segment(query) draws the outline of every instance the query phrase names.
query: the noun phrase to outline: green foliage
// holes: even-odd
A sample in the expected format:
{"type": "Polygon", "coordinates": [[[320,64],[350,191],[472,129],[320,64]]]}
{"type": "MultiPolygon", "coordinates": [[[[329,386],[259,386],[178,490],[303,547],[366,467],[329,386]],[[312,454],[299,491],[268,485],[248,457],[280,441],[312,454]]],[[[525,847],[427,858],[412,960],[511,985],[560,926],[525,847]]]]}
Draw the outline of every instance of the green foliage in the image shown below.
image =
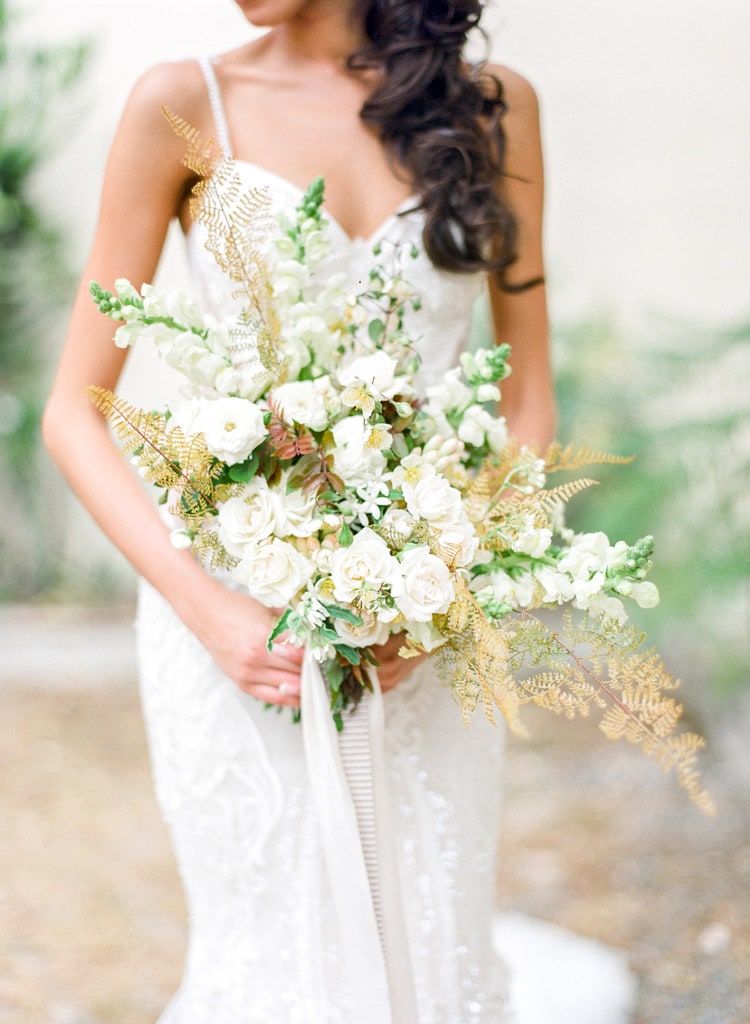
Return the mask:
{"type": "Polygon", "coordinates": [[[1,598],[25,596],[49,582],[53,573],[40,495],[37,457],[39,420],[43,398],[42,341],[49,327],[51,312],[58,313],[71,281],[63,262],[61,236],[31,195],[31,181],[54,142],[54,128],[60,129],[59,102],[79,78],[87,56],[85,44],[66,44],[50,47],[28,47],[13,38],[14,17],[4,0],[0,0],[0,486],[12,497],[0,537],[0,557],[3,563],[1,598]]]}

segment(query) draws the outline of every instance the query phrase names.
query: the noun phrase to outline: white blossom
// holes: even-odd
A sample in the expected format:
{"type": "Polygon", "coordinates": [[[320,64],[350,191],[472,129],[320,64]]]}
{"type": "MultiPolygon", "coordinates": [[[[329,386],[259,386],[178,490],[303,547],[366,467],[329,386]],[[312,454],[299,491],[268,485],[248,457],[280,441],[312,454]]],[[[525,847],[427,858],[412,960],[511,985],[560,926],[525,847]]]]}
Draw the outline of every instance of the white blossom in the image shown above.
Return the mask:
{"type": "Polygon", "coordinates": [[[231,397],[224,397],[205,403],[195,422],[196,429],[204,434],[209,452],[230,465],[244,462],[253,451],[265,438],[267,434],[262,411],[253,403],[243,399],[231,397]]]}
{"type": "Polygon", "coordinates": [[[246,588],[252,597],[269,607],[282,607],[290,603],[292,599],[305,585],[312,574],[313,564],[290,544],[276,537],[261,544],[251,546],[246,549],[241,560],[232,570],[232,579],[246,588]]]}
{"type": "Polygon", "coordinates": [[[408,621],[426,622],[431,621],[433,615],[445,613],[454,599],[455,590],[450,572],[443,560],[432,554],[426,546],[406,550],[401,557],[400,568],[402,576],[400,584],[396,586],[394,594],[396,605],[408,621]]]}

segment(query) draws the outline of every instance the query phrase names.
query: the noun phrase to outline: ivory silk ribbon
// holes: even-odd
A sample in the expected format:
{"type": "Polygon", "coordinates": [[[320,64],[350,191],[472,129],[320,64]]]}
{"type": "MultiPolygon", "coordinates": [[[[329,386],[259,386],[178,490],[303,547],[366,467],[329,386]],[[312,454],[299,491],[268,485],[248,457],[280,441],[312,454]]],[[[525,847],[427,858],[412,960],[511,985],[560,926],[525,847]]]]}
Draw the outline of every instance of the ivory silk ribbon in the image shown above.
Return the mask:
{"type": "Polygon", "coordinates": [[[373,693],[366,692],[356,711],[345,717],[344,729],[340,738],[331,716],[328,691],[319,666],[307,649],[302,664],[301,700],[303,739],[312,795],[319,822],[322,846],[340,929],[345,977],[356,998],[358,1024],[416,1024],[417,1012],[390,816],[385,772],[383,699],[377,673],[372,673],[373,693]]]}

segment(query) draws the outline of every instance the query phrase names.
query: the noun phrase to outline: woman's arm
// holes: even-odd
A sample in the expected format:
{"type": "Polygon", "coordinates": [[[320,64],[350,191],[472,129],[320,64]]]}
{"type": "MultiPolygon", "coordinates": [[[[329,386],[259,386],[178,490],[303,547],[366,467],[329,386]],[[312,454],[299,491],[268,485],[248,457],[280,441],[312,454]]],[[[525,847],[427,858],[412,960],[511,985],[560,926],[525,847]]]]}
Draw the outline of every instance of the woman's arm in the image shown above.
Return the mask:
{"type": "Polygon", "coordinates": [[[542,227],[544,192],[544,178],[537,98],[531,85],[520,76],[506,68],[489,68],[503,83],[508,108],[503,124],[506,135],[506,176],[500,186],[518,221],[518,257],[507,273],[507,283],[511,286],[542,279],[542,283],[517,292],[504,290],[496,277],[490,280],[490,302],[495,335],[498,343],[510,343],[512,375],[502,384],[502,411],[508,422],[510,433],[521,441],[535,444],[543,450],[552,439],[555,431],[555,404],[550,362],[546,294],[543,281],[544,269],[542,227]]]}
{"type": "Polygon", "coordinates": [[[113,542],[144,577],[163,594],[220,665],[244,690],[272,703],[297,703],[299,651],[282,647],[270,654],[264,648],[273,617],[269,610],[249,598],[228,590],[206,572],[189,552],[176,550],[148,494],[114,445],[108,427],[87,397],[86,386],[95,384],[114,390],[126,355],[112,343],[112,323],[98,312],[87,291],[92,278],[111,290],[117,277],[126,277],[138,286],[153,279],[171,219],[183,212],[191,175],[181,163],[185,145],[174,134],[161,113],[162,101],[194,124],[207,117],[202,79],[195,64],[187,62],[153,68],[137,84],[127,104],[110,153],[105,174],[99,218],[92,249],[78,290],[56,377],[43,419],[43,436],[48,449],[75,493],[113,542]],[[290,692],[279,694],[280,683],[290,692]]]}

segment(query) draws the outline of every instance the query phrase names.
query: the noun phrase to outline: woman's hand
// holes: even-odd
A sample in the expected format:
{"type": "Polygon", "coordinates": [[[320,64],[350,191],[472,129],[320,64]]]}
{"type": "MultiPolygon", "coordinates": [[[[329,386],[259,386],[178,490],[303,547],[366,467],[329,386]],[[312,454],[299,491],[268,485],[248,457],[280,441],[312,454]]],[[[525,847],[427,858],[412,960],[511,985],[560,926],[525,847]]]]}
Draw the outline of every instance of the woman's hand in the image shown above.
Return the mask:
{"type": "Polygon", "coordinates": [[[266,641],[278,618],[278,614],[246,595],[230,590],[208,576],[196,610],[183,615],[184,620],[223,671],[244,692],[266,703],[296,707],[300,705],[300,669],[303,653],[299,648],[276,641],[269,652],[266,641]]]}
{"type": "Polygon", "coordinates": [[[382,691],[387,692],[394,688],[428,657],[427,653],[418,656],[406,659],[399,656],[399,652],[405,643],[405,638],[402,633],[392,635],[384,645],[373,647],[373,651],[379,663],[378,674],[382,691]]]}

